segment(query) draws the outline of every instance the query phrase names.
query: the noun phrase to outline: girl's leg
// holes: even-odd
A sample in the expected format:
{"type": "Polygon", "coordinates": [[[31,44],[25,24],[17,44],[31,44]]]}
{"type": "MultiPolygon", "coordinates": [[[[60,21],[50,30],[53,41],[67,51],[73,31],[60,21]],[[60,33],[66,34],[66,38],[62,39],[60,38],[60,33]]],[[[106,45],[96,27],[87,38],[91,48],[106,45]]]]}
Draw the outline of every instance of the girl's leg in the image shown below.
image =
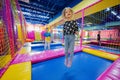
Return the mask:
{"type": "Polygon", "coordinates": [[[50,42],[48,42],[48,48],[50,51],[50,42]]]}
{"type": "Polygon", "coordinates": [[[68,53],[69,43],[68,45],[69,42],[68,35],[66,35],[64,36],[65,40],[64,38],[65,46],[64,44],[65,48],[65,64],[67,67],[68,63],[68,55],[69,57],[68,53]]]}
{"type": "Polygon", "coordinates": [[[75,35],[70,35],[69,41],[70,39],[69,44],[70,44],[69,47],[70,56],[69,67],[71,66],[73,58],[74,52],[75,39],[75,35]]]}
{"type": "Polygon", "coordinates": [[[45,41],[44,49],[46,50],[47,46],[47,42],[45,41]]]}

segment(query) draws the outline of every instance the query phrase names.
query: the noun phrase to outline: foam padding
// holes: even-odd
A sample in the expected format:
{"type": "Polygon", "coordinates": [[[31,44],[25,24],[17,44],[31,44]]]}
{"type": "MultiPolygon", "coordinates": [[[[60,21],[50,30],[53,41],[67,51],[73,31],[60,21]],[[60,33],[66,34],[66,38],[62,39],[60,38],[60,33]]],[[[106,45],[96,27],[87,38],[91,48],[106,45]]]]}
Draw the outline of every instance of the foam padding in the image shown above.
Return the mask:
{"type": "Polygon", "coordinates": [[[25,62],[23,63],[11,65],[8,69],[4,74],[0,80],[31,80],[31,62],[25,62]]]}
{"type": "Polygon", "coordinates": [[[115,61],[112,65],[101,74],[96,80],[120,80],[120,57],[119,59],[115,61]]]}
{"type": "MultiPolygon", "coordinates": [[[[38,53],[38,52],[33,54],[32,56],[31,54],[31,58],[29,57],[30,58],[32,63],[42,62],[43,61],[55,58],[62,56],[64,56],[64,48],[60,48],[58,49],[53,50],[49,50],[43,51],[38,53]]],[[[79,46],[75,46],[74,50],[75,54],[76,52],[80,52],[81,50],[81,49],[79,46]]]]}
{"type": "Polygon", "coordinates": [[[119,58],[119,56],[114,54],[112,54],[105,52],[93,49],[87,48],[83,48],[83,52],[86,52],[90,54],[104,58],[110,60],[114,61],[119,58]]]}
{"type": "Polygon", "coordinates": [[[2,55],[4,56],[0,56],[0,68],[3,68],[8,62],[9,64],[9,62],[11,59],[11,55],[2,55]]]}
{"type": "Polygon", "coordinates": [[[35,40],[31,39],[26,39],[26,42],[33,42],[35,40]]]}
{"type": "Polygon", "coordinates": [[[31,51],[31,47],[22,47],[20,51],[17,53],[22,54],[26,54],[30,52],[31,51]]]}
{"type": "Polygon", "coordinates": [[[18,64],[19,63],[31,61],[31,59],[29,55],[30,54],[18,54],[12,62],[11,64],[18,64]]]}

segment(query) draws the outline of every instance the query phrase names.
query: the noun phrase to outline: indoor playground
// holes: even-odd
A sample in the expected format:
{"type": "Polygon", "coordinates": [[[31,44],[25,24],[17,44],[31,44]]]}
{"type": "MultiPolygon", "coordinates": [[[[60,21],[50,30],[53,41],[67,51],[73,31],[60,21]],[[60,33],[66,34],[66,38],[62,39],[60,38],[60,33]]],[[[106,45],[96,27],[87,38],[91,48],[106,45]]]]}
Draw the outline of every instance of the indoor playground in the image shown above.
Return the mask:
{"type": "Polygon", "coordinates": [[[120,80],[120,0],[0,0],[0,80],[120,80]],[[73,61],[71,67],[67,67],[64,63],[65,57],[65,43],[63,33],[63,29],[65,21],[62,16],[62,10],[67,7],[69,7],[75,12],[73,17],[77,24],[79,29],[78,35],[75,35],[75,41],[74,52],[73,61]],[[50,49],[45,49],[46,39],[45,35],[46,31],[46,27],[50,33],[49,37],[50,43],[50,49]],[[98,33],[100,36],[100,40],[98,40],[98,33]]]}

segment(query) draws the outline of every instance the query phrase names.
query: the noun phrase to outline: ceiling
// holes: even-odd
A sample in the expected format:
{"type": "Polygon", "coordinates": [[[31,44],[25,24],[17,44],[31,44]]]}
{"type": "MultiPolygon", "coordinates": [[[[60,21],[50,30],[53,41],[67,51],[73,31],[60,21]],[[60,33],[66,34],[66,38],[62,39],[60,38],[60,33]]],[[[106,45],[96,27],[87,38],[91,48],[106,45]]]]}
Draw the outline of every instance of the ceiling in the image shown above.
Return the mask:
{"type": "Polygon", "coordinates": [[[23,14],[27,22],[29,22],[33,24],[45,24],[43,25],[47,24],[55,19],[59,16],[61,15],[62,10],[66,7],[72,7],[81,2],[83,0],[26,0],[29,2],[25,2],[24,0],[18,0],[19,3],[22,11],[23,11],[23,14]]]}

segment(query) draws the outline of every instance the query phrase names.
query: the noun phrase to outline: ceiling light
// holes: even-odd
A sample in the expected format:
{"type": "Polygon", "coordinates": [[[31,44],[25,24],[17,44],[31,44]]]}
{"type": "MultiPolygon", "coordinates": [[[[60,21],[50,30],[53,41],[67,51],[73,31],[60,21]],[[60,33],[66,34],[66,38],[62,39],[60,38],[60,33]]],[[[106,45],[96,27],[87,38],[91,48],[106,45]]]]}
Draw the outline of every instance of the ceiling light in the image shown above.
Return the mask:
{"type": "Polygon", "coordinates": [[[27,15],[31,15],[31,14],[27,12],[23,12],[24,16],[26,14],[27,15]]]}
{"type": "Polygon", "coordinates": [[[117,16],[118,19],[120,19],[120,16],[117,16]]]}
{"type": "Polygon", "coordinates": [[[107,8],[106,11],[110,11],[110,8],[107,8]]]}
{"type": "Polygon", "coordinates": [[[28,0],[19,0],[27,3],[31,2],[28,0]]]}
{"type": "Polygon", "coordinates": [[[117,15],[117,13],[113,11],[110,12],[114,15],[117,15]]]}

